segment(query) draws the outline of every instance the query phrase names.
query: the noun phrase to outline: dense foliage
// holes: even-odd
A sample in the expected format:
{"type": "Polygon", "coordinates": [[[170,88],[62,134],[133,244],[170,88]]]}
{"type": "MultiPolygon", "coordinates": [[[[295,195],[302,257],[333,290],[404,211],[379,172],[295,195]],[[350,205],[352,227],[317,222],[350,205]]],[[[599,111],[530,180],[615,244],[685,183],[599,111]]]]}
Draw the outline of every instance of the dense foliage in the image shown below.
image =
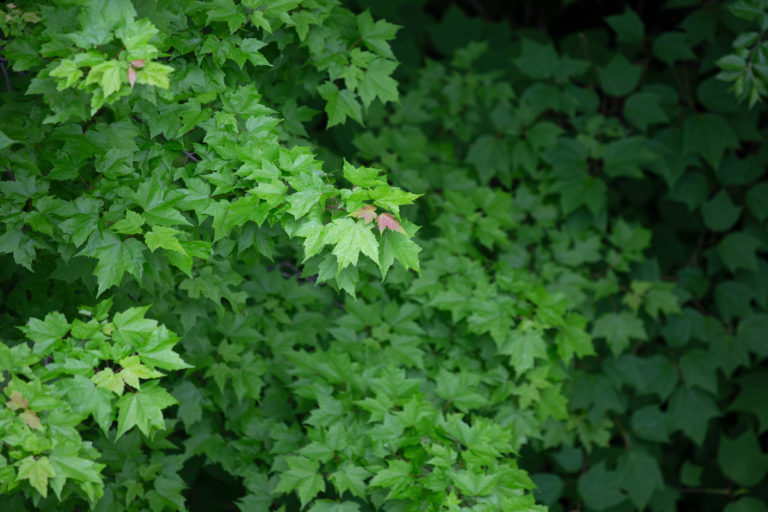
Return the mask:
{"type": "Polygon", "coordinates": [[[355,511],[718,510],[756,512],[768,510],[768,371],[768,231],[764,106],[768,68],[768,3],[669,1],[658,12],[614,9],[578,30],[550,35],[494,16],[476,1],[474,17],[452,5],[441,13],[413,1],[252,0],[203,2],[55,0],[6,4],[0,13],[5,93],[0,108],[0,284],[0,390],[0,504],[3,510],[127,510],[355,511]]]}

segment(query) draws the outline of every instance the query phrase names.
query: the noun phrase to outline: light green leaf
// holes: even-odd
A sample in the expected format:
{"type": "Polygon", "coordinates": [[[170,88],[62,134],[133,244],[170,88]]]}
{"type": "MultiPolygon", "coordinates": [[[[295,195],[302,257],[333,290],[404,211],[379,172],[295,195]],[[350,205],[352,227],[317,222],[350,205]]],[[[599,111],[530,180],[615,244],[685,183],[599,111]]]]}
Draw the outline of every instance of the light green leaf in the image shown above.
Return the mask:
{"type": "Polygon", "coordinates": [[[111,368],[104,368],[91,377],[91,381],[97,386],[113,392],[119,396],[123,395],[125,382],[119,374],[115,374],[111,368]]]}
{"type": "Polygon", "coordinates": [[[162,89],[167,89],[170,84],[170,76],[174,69],[170,66],[156,62],[152,61],[146,63],[144,67],[137,72],[136,84],[144,84],[161,88],[162,89]]]}
{"type": "Polygon", "coordinates": [[[48,457],[41,457],[29,456],[18,462],[18,473],[17,478],[21,480],[26,479],[43,497],[47,497],[48,485],[48,480],[56,475],[56,473],[48,457]]]}
{"type": "Polygon", "coordinates": [[[128,210],[124,219],[117,222],[111,226],[112,230],[119,234],[125,234],[125,235],[142,233],[141,227],[144,223],[144,220],[141,214],[128,210]]]}
{"type": "Polygon", "coordinates": [[[173,228],[162,226],[154,226],[151,231],[145,234],[145,242],[150,251],[154,252],[157,248],[161,248],[183,254],[187,254],[176,237],[183,232],[173,228]]]}
{"type": "Polygon", "coordinates": [[[351,264],[356,266],[360,251],[378,264],[379,259],[378,242],[372,231],[372,225],[346,217],[347,218],[336,219],[328,226],[326,235],[328,243],[334,244],[333,253],[337,258],[339,271],[351,264]]]}
{"type": "Polygon", "coordinates": [[[163,374],[155,370],[150,369],[142,364],[138,356],[134,355],[120,360],[119,363],[121,369],[118,375],[125,383],[136,389],[140,388],[139,379],[149,379],[163,376],[163,374]]]}

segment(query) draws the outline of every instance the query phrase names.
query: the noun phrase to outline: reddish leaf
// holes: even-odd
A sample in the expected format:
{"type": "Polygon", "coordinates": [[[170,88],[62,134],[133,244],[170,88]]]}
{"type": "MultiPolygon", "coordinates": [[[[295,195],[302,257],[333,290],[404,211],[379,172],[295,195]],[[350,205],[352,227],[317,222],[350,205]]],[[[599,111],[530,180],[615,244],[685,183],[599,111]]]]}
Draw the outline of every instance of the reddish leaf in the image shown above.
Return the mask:
{"type": "Polygon", "coordinates": [[[13,391],[11,394],[11,398],[6,402],[6,406],[12,410],[22,409],[26,409],[28,406],[28,402],[23,398],[22,394],[18,391],[13,391]]]}
{"type": "Polygon", "coordinates": [[[127,73],[128,77],[128,81],[131,87],[135,84],[137,76],[136,70],[132,67],[129,67],[127,73]]]}
{"type": "Polygon", "coordinates": [[[130,63],[133,68],[140,69],[144,67],[145,65],[145,60],[141,59],[136,59],[138,60],[134,60],[130,63]]]}
{"type": "Polygon", "coordinates": [[[39,418],[34,411],[26,410],[20,416],[23,421],[31,428],[37,430],[43,430],[41,422],[39,418]]]}
{"type": "Polygon", "coordinates": [[[386,213],[383,213],[378,215],[376,219],[379,231],[383,233],[384,229],[388,229],[402,233],[406,233],[398,221],[390,214],[386,213]]]}
{"type": "Polygon", "coordinates": [[[364,219],[366,223],[372,222],[376,217],[376,208],[372,205],[366,205],[366,206],[351,213],[352,217],[360,218],[364,219]]]}

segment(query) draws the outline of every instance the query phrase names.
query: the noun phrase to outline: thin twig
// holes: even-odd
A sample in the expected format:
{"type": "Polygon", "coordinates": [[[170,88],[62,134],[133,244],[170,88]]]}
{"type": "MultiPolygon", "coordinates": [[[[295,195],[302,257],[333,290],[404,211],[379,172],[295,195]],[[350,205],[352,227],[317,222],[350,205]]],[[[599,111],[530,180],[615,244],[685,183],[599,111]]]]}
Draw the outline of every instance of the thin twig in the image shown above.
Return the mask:
{"type": "MultiPolygon", "coordinates": [[[[196,154],[186,151],[187,150],[183,150],[183,152],[186,156],[186,158],[191,160],[196,163],[199,161],[199,158],[194,155],[196,154]]],[[[186,159],[185,162],[186,164],[186,159]]]]}
{"type": "Polygon", "coordinates": [[[5,65],[6,59],[0,57],[0,70],[1,70],[5,80],[6,85],[6,89],[8,93],[12,92],[12,89],[10,84],[9,77],[6,66],[5,65]]]}

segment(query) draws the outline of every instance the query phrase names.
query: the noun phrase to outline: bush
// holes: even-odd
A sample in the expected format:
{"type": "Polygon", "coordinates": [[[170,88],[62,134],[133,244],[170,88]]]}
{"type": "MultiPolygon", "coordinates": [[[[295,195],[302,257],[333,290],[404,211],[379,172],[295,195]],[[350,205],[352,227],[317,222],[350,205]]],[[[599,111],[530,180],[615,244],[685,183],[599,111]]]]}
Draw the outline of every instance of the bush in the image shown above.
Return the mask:
{"type": "MultiPolygon", "coordinates": [[[[0,21],[8,75],[0,125],[2,294],[0,365],[6,405],[0,413],[0,502],[9,510],[165,510],[205,509],[345,511],[701,510],[760,511],[768,499],[766,442],[768,277],[763,135],[762,34],[750,35],[751,25],[768,18],[760,1],[690,7],[691,2],[670,1],[655,27],[630,8],[553,40],[541,32],[488,21],[503,5],[473,3],[485,19],[468,16],[454,6],[434,18],[408,1],[341,6],[332,1],[170,3],[115,1],[8,4],[0,21]]],[[[568,15],[569,2],[551,14],[568,15]]]]}

